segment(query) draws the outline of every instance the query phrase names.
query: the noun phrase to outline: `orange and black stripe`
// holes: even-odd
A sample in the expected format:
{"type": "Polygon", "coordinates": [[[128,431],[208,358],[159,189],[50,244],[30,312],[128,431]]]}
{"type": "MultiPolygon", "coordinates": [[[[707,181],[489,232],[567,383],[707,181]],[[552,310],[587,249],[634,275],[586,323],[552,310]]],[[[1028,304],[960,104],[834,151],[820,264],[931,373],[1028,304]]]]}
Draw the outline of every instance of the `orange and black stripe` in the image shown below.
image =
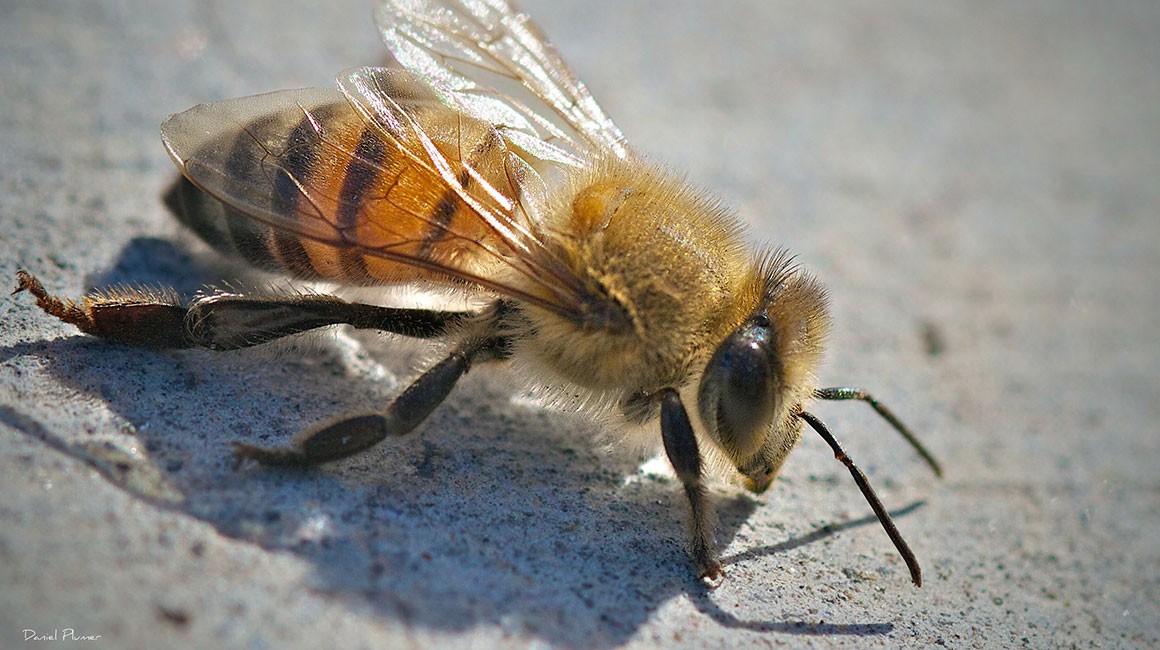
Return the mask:
{"type": "MultiPolygon", "coordinates": [[[[269,157],[247,130],[232,135],[233,141],[214,150],[228,152],[221,166],[227,177],[225,196],[234,191],[252,201],[268,192],[269,212],[285,219],[286,228],[274,227],[206,194],[183,179],[168,193],[167,202],[178,217],[212,247],[237,255],[256,267],[310,279],[325,279],[354,284],[373,284],[430,279],[446,280],[446,276],[423,267],[466,269],[479,262],[480,248],[473,244],[491,237],[489,228],[439,176],[411,161],[388,138],[366,123],[344,102],[313,108],[310,117],[296,111],[297,121],[284,120],[287,128],[280,155],[269,157]],[[326,243],[299,235],[295,223],[322,218],[333,231],[333,240],[326,243]],[[375,255],[376,248],[403,259],[375,255]]],[[[454,129],[438,127],[446,115],[439,111],[429,115],[417,110],[414,119],[430,118],[434,125],[427,133],[445,138],[435,144],[455,163],[459,151],[469,150],[466,163],[478,170],[492,170],[496,187],[504,187],[503,147],[497,133],[481,124],[468,122],[469,134],[464,136],[463,117],[454,129]]],[[[285,114],[257,119],[253,128],[270,130],[270,120],[291,115],[285,114]]],[[[472,178],[464,169],[456,178],[462,189],[470,190],[472,178]]],[[[322,223],[312,223],[308,230],[317,230],[322,223]]],[[[480,192],[476,193],[481,201],[491,202],[480,192]]]]}
{"type": "MultiPolygon", "coordinates": [[[[302,197],[296,178],[306,178],[316,162],[318,153],[317,147],[309,145],[318,138],[313,125],[305,116],[299,121],[290,134],[280,167],[274,175],[273,190],[273,209],[280,214],[294,214],[302,197]]],[[[267,247],[274,260],[274,265],[290,272],[292,276],[310,278],[317,275],[299,236],[287,230],[271,228],[271,240],[267,247]]]]}

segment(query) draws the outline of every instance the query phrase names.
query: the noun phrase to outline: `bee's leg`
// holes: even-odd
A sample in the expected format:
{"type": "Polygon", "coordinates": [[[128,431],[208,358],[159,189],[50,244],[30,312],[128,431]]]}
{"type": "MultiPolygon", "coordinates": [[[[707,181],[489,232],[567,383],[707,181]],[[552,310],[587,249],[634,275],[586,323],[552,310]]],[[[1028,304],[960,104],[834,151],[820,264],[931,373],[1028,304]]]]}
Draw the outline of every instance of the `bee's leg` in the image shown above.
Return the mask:
{"type": "MultiPolygon", "coordinates": [[[[343,324],[419,338],[435,338],[454,330],[477,313],[392,308],[347,302],[331,296],[314,295],[256,298],[224,293],[200,297],[183,307],[173,292],[125,288],[89,294],[79,302],[51,296],[35,276],[20,270],[16,292],[29,291],[43,310],[91,335],[122,343],[153,348],[179,348],[202,347],[219,351],[260,345],[278,338],[321,327],[343,324]]],[[[367,415],[347,419],[302,435],[293,447],[267,449],[238,443],[235,457],[271,464],[312,465],[353,455],[387,438],[409,433],[441,402],[473,363],[508,358],[512,339],[497,334],[467,341],[448,357],[425,372],[395,400],[384,415],[367,415]]]]}
{"type": "Polygon", "coordinates": [[[695,435],[686,410],[677,391],[667,387],[661,393],[661,427],[664,446],[667,456],[684,488],[691,509],[691,552],[701,579],[712,587],[716,587],[725,575],[719,561],[714,535],[714,513],[704,486],[701,459],[695,435]]]}
{"type": "Polygon", "coordinates": [[[317,294],[293,295],[282,297],[250,297],[234,294],[221,293],[197,298],[190,303],[185,321],[186,335],[193,345],[218,350],[230,350],[258,345],[283,337],[326,326],[346,324],[358,329],[373,329],[415,338],[432,338],[442,336],[475,314],[471,312],[454,312],[417,309],[395,308],[348,302],[333,296],[317,294]]]}
{"type": "Polygon", "coordinates": [[[458,380],[469,370],[473,363],[505,359],[510,355],[511,339],[504,336],[471,340],[461,345],[447,357],[423,373],[391,403],[384,414],[365,415],[347,419],[300,435],[292,446],[267,448],[235,442],[235,457],[241,460],[254,460],[267,465],[309,466],[348,457],[372,447],[387,438],[405,435],[411,432],[438,406],[444,401],[458,380]]]}
{"type": "Polygon", "coordinates": [[[83,297],[79,303],[68,299],[61,299],[48,293],[38,278],[20,269],[17,273],[17,286],[13,294],[27,291],[36,298],[38,306],[47,313],[75,326],[83,332],[109,340],[137,346],[160,348],[186,348],[192,345],[184,334],[184,324],[188,309],[180,305],[175,294],[169,291],[137,289],[117,289],[106,292],[95,292],[83,297]]]}
{"type": "Polygon", "coordinates": [[[332,296],[314,294],[267,297],[251,297],[228,293],[218,293],[196,298],[185,307],[172,291],[123,288],[91,293],[77,302],[61,299],[48,293],[37,278],[22,270],[17,273],[17,292],[28,290],[46,312],[90,334],[120,343],[153,348],[180,348],[201,347],[217,350],[230,350],[258,345],[286,336],[330,325],[348,324],[358,328],[376,329],[417,338],[441,337],[473,313],[391,308],[348,302],[332,296]]]}

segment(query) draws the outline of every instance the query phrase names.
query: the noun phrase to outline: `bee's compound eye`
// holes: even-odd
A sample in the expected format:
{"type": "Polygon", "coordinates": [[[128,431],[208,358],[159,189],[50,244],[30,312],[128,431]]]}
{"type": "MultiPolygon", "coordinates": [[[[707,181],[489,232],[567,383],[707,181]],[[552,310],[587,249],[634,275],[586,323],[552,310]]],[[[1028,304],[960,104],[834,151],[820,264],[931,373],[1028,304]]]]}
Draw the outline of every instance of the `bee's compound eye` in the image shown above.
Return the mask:
{"type": "Polygon", "coordinates": [[[747,320],[727,337],[717,349],[707,365],[699,390],[699,406],[703,420],[713,431],[723,450],[736,460],[748,458],[761,447],[771,419],[777,410],[780,383],[782,374],[773,326],[767,316],[760,313],[747,320]]]}

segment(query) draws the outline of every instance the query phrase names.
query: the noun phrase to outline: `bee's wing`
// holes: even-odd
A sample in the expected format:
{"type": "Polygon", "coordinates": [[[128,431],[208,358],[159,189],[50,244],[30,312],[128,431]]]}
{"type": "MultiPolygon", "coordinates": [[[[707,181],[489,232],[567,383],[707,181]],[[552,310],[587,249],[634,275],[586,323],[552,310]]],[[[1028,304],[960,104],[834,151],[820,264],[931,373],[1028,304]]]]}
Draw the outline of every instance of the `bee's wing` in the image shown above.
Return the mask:
{"type": "Polygon", "coordinates": [[[566,147],[580,155],[589,150],[608,152],[623,158],[628,152],[622,132],[609,118],[529,17],[506,0],[384,0],[376,14],[377,24],[388,47],[403,66],[426,81],[445,103],[463,112],[537,136],[540,140],[566,147]],[[573,137],[535,109],[475,81],[484,72],[520,82],[545,107],[558,116],[580,139],[573,137]]]}
{"type": "Polygon", "coordinates": [[[542,195],[542,181],[520,151],[518,155],[492,125],[456,112],[430,93],[421,81],[401,70],[365,68],[346,72],[338,79],[342,92],[322,89],[291,90],[201,105],[170,117],[162,126],[163,142],[188,180],[225,206],[221,225],[193,225],[209,240],[232,236],[235,248],[250,260],[289,271],[350,283],[376,283],[459,280],[533,303],[566,316],[576,315],[579,287],[538,237],[537,197],[542,195]]]}

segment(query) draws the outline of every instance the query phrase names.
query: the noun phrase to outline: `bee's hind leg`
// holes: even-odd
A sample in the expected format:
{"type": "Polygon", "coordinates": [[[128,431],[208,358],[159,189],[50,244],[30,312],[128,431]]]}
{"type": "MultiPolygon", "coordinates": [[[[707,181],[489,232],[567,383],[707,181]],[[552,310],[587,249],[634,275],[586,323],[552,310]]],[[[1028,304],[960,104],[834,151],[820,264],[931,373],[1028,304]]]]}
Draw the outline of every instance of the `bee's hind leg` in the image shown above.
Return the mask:
{"type": "Polygon", "coordinates": [[[215,350],[231,350],[254,346],[317,328],[344,324],[363,329],[375,329],[416,338],[432,338],[445,335],[476,313],[394,308],[348,302],[333,296],[318,294],[288,294],[253,297],[237,293],[217,292],[199,296],[184,306],[172,290],[122,287],[92,292],[78,301],[59,298],[49,293],[35,276],[22,270],[17,272],[17,292],[28,291],[44,311],[89,334],[120,343],[150,348],[173,349],[200,347],[215,350]]]}
{"type": "Polygon", "coordinates": [[[398,437],[410,433],[438,406],[444,401],[459,379],[469,370],[473,363],[508,358],[512,341],[503,335],[487,338],[470,340],[460,345],[447,357],[424,372],[391,403],[383,414],[364,415],[347,419],[301,434],[291,446],[267,448],[235,442],[235,457],[240,460],[253,460],[266,465],[310,466],[351,456],[372,447],[388,437],[398,437]]]}
{"type": "MultiPolygon", "coordinates": [[[[94,336],[129,345],[162,349],[200,348],[230,350],[254,346],[321,327],[344,324],[363,329],[374,329],[415,338],[438,338],[456,330],[479,313],[395,308],[348,302],[332,296],[315,294],[252,297],[234,293],[219,292],[197,297],[184,306],[173,291],[124,287],[91,293],[76,302],[50,294],[36,277],[23,270],[17,272],[17,292],[28,291],[45,312],[94,336]]],[[[511,338],[496,335],[477,337],[461,344],[451,355],[425,372],[392,403],[385,414],[354,417],[305,433],[291,447],[263,448],[237,442],[234,456],[272,465],[312,465],[343,458],[367,449],[387,437],[408,434],[440,404],[473,363],[505,358],[510,354],[511,338]]]]}
{"type": "Polygon", "coordinates": [[[90,293],[78,301],[60,298],[48,292],[37,277],[20,269],[17,273],[17,285],[14,294],[26,291],[34,297],[42,310],[90,335],[125,344],[153,348],[188,348],[194,345],[184,333],[184,324],[188,310],[180,304],[174,292],[159,289],[121,288],[90,293]]]}

